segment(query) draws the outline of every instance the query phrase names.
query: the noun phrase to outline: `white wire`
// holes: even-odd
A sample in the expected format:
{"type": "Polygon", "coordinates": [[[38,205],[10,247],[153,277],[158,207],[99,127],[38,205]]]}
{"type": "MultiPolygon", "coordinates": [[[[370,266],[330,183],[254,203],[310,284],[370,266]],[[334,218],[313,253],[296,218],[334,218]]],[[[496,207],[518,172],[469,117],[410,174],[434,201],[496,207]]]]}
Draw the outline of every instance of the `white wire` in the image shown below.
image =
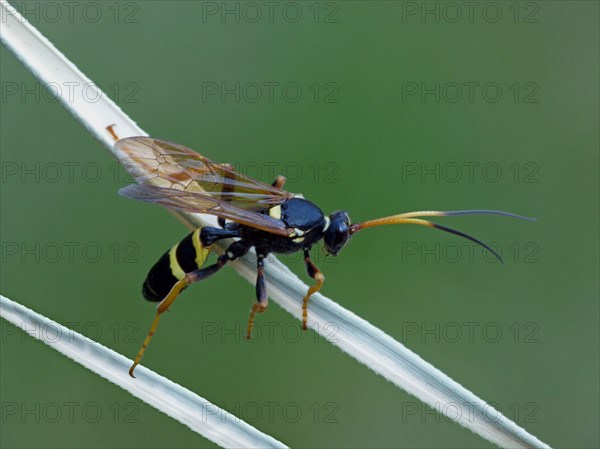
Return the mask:
{"type": "Polygon", "coordinates": [[[0,316],[31,335],[78,363],[122,388],[152,406],[182,423],[222,447],[235,448],[287,448],[284,444],[267,435],[196,394],[142,366],[138,367],[135,380],[128,375],[131,360],[78,333],[59,324],[5,297],[0,294],[0,316]]]}

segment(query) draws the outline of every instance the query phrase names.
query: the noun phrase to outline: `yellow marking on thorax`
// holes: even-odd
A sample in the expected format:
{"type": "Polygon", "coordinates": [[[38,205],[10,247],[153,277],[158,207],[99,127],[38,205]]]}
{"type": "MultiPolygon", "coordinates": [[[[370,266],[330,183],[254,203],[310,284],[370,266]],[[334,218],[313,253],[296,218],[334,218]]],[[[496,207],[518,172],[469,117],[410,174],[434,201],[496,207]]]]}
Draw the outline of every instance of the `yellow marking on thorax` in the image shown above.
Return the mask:
{"type": "Polygon", "coordinates": [[[171,271],[174,276],[179,280],[183,279],[185,276],[185,274],[177,260],[176,253],[179,243],[173,246],[169,252],[170,266],[171,271]]]}
{"type": "Polygon", "coordinates": [[[296,243],[300,243],[304,241],[304,237],[302,237],[305,233],[305,232],[298,228],[294,228],[294,231],[290,234],[290,238],[292,238],[294,239],[292,241],[296,243]],[[296,238],[293,237],[298,237],[296,238]]]}
{"type": "Polygon", "coordinates": [[[192,239],[195,250],[196,256],[195,261],[198,267],[201,268],[206,260],[210,252],[210,247],[204,247],[201,242],[200,235],[202,227],[195,230],[192,236],[192,239]]]}
{"type": "Polygon", "coordinates": [[[269,210],[269,216],[276,219],[281,219],[282,213],[281,206],[277,205],[279,206],[275,206],[270,209],[269,210]]]}

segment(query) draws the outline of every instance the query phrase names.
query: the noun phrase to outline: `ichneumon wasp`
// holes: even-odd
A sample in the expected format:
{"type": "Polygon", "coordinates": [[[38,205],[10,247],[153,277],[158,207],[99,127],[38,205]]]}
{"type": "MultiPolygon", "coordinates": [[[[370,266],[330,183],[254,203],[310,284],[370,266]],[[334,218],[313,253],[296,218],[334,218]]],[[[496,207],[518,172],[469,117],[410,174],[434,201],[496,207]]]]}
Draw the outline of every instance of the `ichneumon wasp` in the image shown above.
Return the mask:
{"type": "MultiPolygon", "coordinates": [[[[410,212],[352,224],[346,211],[337,211],[326,216],[318,206],[302,197],[283,190],[285,179],[280,175],[270,186],[236,172],[230,165],[215,163],[186,147],[166,141],[140,136],[117,140],[115,147],[130,160],[124,164],[138,184],[129,185],[118,191],[123,196],[189,212],[211,214],[218,218],[219,227],[199,227],[166,252],[150,270],[141,290],[145,299],[159,303],[151,328],[129,372],[132,377],[134,369],[139,363],[164,311],[168,309],[183,289],[214,274],[228,263],[246,254],[251,248],[255,248],[257,259],[256,300],[251,309],[245,337],[250,338],[256,313],[262,313],[268,306],[267,288],[264,276],[265,259],[269,253],[292,253],[302,250],[307,273],[316,283],[307,290],[302,302],[302,328],[307,329],[308,303],[310,296],[322,289],[324,275],[311,260],[310,251],[313,245],[322,240],[326,254],[337,255],[353,235],[364,229],[383,225],[412,224],[435,228],[470,240],[483,247],[501,260],[499,255],[486,244],[467,234],[422,218],[482,214],[500,215],[529,220],[534,219],[496,210],[431,211],[410,212]],[[204,266],[213,244],[220,239],[236,238],[213,265],[204,266]]],[[[117,137],[109,126],[110,135],[117,137]]]]}

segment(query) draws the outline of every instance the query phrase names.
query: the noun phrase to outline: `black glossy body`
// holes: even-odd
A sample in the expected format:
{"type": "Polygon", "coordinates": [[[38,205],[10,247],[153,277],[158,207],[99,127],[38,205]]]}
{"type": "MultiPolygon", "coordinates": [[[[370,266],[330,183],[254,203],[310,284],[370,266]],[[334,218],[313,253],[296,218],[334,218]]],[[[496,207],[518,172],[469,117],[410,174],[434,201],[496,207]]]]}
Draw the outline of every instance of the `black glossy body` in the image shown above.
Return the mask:
{"type": "MultiPolygon", "coordinates": [[[[281,214],[278,218],[284,222],[287,226],[295,231],[292,237],[279,236],[271,233],[235,223],[228,229],[237,229],[241,239],[246,241],[256,248],[257,253],[267,255],[271,253],[292,253],[304,249],[309,249],[322,238],[327,222],[321,209],[311,202],[301,198],[294,198],[283,203],[280,207],[281,214]]],[[[265,214],[272,216],[274,208],[265,211],[265,214]]]]}
{"type": "MultiPolygon", "coordinates": [[[[283,222],[291,232],[290,236],[282,236],[234,222],[219,221],[220,227],[203,227],[193,232],[164,254],[149,272],[142,289],[143,297],[151,301],[161,301],[175,284],[179,280],[189,273],[210,270],[211,274],[222,267],[226,262],[237,259],[254,247],[258,256],[260,269],[263,260],[269,253],[291,253],[303,250],[309,272],[311,276],[308,252],[314,244],[323,239],[328,252],[335,255],[347,240],[349,219],[345,212],[336,212],[327,218],[318,206],[304,198],[294,197],[277,206],[258,212],[283,222]],[[206,259],[209,247],[217,241],[226,238],[240,238],[231,244],[215,265],[203,269],[202,265],[206,259]]],[[[257,292],[257,297],[265,296],[262,287],[257,292]]]]}

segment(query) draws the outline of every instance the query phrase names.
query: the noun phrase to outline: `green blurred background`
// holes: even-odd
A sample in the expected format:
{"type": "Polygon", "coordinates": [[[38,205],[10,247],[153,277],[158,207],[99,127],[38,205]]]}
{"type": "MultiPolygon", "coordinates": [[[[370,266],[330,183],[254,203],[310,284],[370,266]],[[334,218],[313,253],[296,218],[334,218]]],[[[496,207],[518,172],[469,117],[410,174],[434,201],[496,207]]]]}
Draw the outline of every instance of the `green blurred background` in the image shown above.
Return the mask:
{"type": "MultiPolygon", "coordinates": [[[[151,135],[185,144],[215,160],[232,162],[249,174],[270,183],[273,171],[289,176],[288,190],[302,193],[326,210],[347,209],[356,221],[409,210],[496,208],[538,217],[536,224],[495,217],[447,218],[443,222],[500,245],[506,264],[492,263],[479,251],[450,236],[417,227],[382,228],[359,235],[335,261],[314,253],[327,279],[323,293],[377,326],[554,447],[599,447],[598,345],[598,114],[598,1],[483,2],[468,6],[460,2],[278,2],[271,11],[265,2],[79,2],[70,13],[67,2],[17,2],[41,31],[151,135]]],[[[107,152],[60,104],[53,102],[19,61],[3,47],[1,55],[2,262],[1,293],[132,358],[151,321],[154,307],[140,298],[140,286],[149,267],[187,231],[163,209],[123,199],[115,192],[128,181],[107,152]]],[[[240,338],[254,294],[253,287],[228,268],[203,284],[192,286],[164,321],[144,361],[147,366],[203,396],[294,447],[491,447],[486,441],[437,414],[311,332],[298,336],[299,322],[274,304],[258,320],[263,332],[253,343],[240,338]]],[[[1,361],[2,447],[190,448],[215,446],[190,430],[2,321],[1,361]]],[[[306,279],[298,257],[284,259],[306,279]]]]}

